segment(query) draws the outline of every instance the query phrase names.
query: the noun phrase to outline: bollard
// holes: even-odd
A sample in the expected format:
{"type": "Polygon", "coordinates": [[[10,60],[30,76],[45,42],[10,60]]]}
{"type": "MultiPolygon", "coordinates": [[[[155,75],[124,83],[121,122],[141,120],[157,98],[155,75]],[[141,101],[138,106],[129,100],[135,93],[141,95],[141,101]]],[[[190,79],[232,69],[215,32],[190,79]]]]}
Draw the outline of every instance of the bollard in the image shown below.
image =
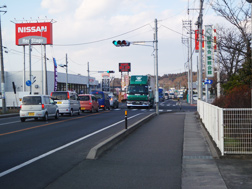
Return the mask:
{"type": "Polygon", "coordinates": [[[125,110],[125,128],[127,131],[127,110],[125,110]]]}

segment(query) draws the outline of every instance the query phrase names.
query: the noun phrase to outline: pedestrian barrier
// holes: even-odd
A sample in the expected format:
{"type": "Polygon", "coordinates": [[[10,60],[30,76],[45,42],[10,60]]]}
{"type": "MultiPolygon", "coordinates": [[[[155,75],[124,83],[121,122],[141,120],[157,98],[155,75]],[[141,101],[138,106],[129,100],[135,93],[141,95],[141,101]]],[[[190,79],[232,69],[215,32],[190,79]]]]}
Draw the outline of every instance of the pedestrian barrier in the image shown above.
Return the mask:
{"type": "Polygon", "coordinates": [[[226,109],[218,107],[200,100],[197,100],[197,110],[202,121],[213,140],[216,144],[220,151],[222,156],[226,154],[252,154],[252,109],[250,108],[243,109],[239,108],[230,108],[226,109]]]}

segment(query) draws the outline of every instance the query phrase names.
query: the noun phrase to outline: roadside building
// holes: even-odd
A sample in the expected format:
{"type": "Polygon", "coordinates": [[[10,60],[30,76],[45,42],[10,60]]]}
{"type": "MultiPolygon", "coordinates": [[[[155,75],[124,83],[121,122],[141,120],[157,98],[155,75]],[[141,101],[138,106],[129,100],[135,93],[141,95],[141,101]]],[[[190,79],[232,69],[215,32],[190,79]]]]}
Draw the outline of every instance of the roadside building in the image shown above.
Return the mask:
{"type": "MultiPolygon", "coordinates": [[[[24,85],[23,76],[23,72],[13,71],[9,72],[7,70],[4,74],[5,78],[5,90],[6,106],[8,107],[19,106],[23,95],[30,94],[30,86],[24,85]],[[14,94],[13,81],[16,87],[16,94],[14,94]]],[[[88,83],[90,87],[90,91],[97,89],[98,81],[93,77],[89,77],[89,83],[88,81],[88,77],[80,75],[68,74],[68,91],[75,91],[79,94],[84,94],[88,93],[88,83]]],[[[32,76],[31,87],[32,94],[42,94],[42,76],[41,71],[32,71],[32,76]]],[[[45,77],[43,80],[43,94],[47,94],[49,95],[54,91],[55,83],[55,77],[53,71],[47,71],[47,86],[45,83],[45,77]],[[47,87],[47,91],[46,89],[45,85],[47,87]]],[[[58,72],[57,75],[57,84],[56,91],[66,91],[66,73],[62,73],[58,72]]],[[[25,81],[30,80],[29,72],[27,70],[25,81]]],[[[0,90],[0,107],[2,107],[2,99],[1,101],[2,95],[0,90]]],[[[1,82],[1,77],[0,80],[1,82]]]]}

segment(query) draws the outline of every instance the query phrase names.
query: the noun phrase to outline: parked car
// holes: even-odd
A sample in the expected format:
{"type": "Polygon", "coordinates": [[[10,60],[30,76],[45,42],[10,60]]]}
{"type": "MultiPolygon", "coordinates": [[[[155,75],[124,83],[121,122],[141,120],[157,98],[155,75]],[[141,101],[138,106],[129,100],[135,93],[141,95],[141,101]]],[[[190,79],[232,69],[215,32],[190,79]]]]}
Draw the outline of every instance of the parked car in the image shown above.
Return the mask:
{"type": "Polygon", "coordinates": [[[98,99],[99,107],[100,108],[105,109],[103,110],[110,109],[110,107],[109,98],[107,94],[101,91],[94,91],[90,94],[92,94],[98,99]]]}
{"type": "Polygon", "coordinates": [[[47,95],[28,95],[23,97],[21,107],[20,105],[20,110],[19,115],[20,113],[20,118],[21,122],[26,122],[24,121],[28,118],[33,118],[36,120],[39,118],[43,118],[46,122],[48,119],[48,117],[55,117],[55,119],[58,119],[59,117],[59,110],[56,102],[47,95]]]}
{"type": "Polygon", "coordinates": [[[119,107],[119,103],[117,98],[112,94],[109,94],[109,97],[110,107],[114,108],[114,109],[119,107]]]}
{"type": "Polygon", "coordinates": [[[78,96],[78,100],[80,101],[81,111],[83,112],[85,111],[96,112],[94,111],[98,112],[99,110],[99,105],[98,101],[94,95],[88,94],[79,94],[78,96]]]}
{"type": "Polygon", "coordinates": [[[80,106],[80,102],[78,101],[78,97],[76,92],[68,91],[56,91],[51,93],[51,97],[56,101],[59,108],[59,112],[61,115],[66,114],[70,114],[68,115],[73,116],[74,113],[77,113],[79,116],[81,111],[80,106]]]}

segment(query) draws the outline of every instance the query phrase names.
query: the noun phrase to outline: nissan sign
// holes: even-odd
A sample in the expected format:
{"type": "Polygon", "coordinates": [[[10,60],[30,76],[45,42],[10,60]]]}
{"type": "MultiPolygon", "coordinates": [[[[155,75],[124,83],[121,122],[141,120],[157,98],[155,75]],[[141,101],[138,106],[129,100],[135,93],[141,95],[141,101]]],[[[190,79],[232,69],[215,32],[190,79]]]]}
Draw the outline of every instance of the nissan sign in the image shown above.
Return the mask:
{"type": "Polygon", "coordinates": [[[29,45],[29,40],[31,40],[31,44],[34,45],[51,45],[53,44],[52,33],[52,23],[48,22],[42,22],[38,23],[20,23],[16,24],[16,45],[29,45]]]}

